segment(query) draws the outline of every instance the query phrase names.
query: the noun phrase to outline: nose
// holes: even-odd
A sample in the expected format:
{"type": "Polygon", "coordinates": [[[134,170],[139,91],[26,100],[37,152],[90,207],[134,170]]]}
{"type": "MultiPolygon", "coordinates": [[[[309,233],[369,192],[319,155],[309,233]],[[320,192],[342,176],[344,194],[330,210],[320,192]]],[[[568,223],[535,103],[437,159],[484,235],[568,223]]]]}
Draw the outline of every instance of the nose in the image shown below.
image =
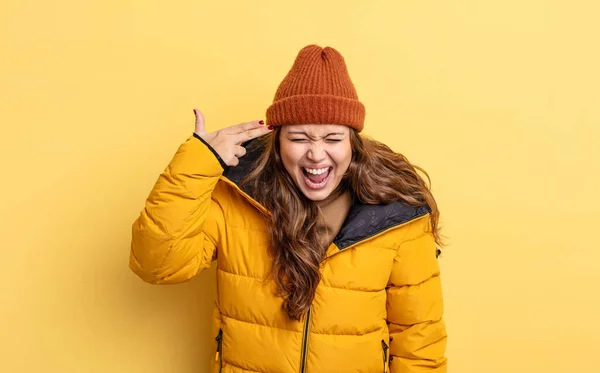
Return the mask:
{"type": "Polygon", "coordinates": [[[320,142],[313,142],[311,145],[309,150],[307,154],[307,157],[311,162],[318,163],[322,161],[326,158],[326,153],[322,146],[320,142]]]}

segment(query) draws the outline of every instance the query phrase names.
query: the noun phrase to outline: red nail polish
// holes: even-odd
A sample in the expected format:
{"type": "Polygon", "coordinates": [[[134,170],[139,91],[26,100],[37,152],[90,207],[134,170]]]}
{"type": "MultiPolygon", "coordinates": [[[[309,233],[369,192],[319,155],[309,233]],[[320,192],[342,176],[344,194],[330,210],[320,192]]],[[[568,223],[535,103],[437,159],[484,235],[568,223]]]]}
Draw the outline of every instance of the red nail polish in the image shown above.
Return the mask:
{"type": "Polygon", "coordinates": [[[264,121],[263,120],[259,120],[258,123],[262,125],[264,124],[264,121]]]}
{"type": "Polygon", "coordinates": [[[197,110],[193,109],[194,115],[196,115],[196,111],[197,110]]]}
{"type": "Polygon", "coordinates": [[[273,126],[269,125],[268,128],[269,130],[273,130],[275,128],[273,126]]]}

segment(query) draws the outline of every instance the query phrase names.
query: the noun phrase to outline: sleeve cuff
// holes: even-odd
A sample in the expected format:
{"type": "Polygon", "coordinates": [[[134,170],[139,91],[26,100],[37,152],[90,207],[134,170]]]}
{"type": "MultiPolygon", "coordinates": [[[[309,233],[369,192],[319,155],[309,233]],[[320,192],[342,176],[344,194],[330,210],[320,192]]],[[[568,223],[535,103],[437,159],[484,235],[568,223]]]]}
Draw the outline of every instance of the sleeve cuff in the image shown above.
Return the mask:
{"type": "Polygon", "coordinates": [[[194,137],[202,142],[213,154],[216,157],[220,164],[222,168],[226,171],[229,169],[229,166],[225,163],[217,152],[201,137],[195,133],[193,133],[193,137],[194,137]]]}

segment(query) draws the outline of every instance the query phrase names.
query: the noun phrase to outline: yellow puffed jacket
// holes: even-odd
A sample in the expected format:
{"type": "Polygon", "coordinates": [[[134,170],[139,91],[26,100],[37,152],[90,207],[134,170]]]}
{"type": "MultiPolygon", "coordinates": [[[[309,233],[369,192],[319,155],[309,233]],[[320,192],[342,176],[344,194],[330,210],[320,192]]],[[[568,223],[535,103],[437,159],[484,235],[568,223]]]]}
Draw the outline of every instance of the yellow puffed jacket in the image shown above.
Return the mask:
{"type": "Polygon", "coordinates": [[[246,144],[248,152],[236,167],[227,167],[215,151],[199,137],[192,135],[181,145],[168,166],[158,179],[132,229],[130,268],[144,281],[154,284],[167,284],[187,281],[217,260],[217,297],[214,312],[214,361],[212,372],[235,373],[333,373],[368,372],[379,373],[446,372],[446,331],[443,319],[443,302],[436,246],[430,228],[428,207],[417,208],[398,203],[387,205],[354,204],[341,230],[327,251],[322,277],[307,317],[300,322],[290,320],[282,308],[282,299],[273,295],[275,288],[272,280],[265,280],[271,264],[267,250],[268,236],[264,216],[269,213],[238,185],[249,171],[261,149],[256,140],[246,144]]]}

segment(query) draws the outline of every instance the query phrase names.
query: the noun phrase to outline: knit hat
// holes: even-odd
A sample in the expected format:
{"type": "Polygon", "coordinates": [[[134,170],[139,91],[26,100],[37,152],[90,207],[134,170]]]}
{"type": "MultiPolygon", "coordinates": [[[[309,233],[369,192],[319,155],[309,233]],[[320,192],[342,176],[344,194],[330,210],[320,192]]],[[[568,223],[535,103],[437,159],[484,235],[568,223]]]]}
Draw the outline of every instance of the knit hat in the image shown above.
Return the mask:
{"type": "Polygon", "coordinates": [[[345,125],[355,129],[359,132],[363,130],[365,114],[365,107],[358,99],[357,93],[351,80],[343,57],[338,51],[330,47],[322,48],[316,45],[308,45],[299,52],[292,67],[277,89],[273,103],[267,110],[266,116],[267,124],[274,126],[293,124],[336,124],[345,125]]]}

